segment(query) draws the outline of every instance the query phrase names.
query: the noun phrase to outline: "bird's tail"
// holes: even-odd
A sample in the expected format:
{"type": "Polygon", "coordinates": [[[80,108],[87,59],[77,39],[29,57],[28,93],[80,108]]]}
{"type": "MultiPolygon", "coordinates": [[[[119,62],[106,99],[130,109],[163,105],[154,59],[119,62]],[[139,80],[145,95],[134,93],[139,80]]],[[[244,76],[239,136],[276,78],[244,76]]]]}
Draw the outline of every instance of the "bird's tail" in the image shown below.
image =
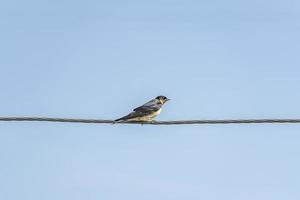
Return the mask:
{"type": "Polygon", "coordinates": [[[113,121],[118,122],[124,121],[124,118],[123,117],[115,120],[113,121]]]}

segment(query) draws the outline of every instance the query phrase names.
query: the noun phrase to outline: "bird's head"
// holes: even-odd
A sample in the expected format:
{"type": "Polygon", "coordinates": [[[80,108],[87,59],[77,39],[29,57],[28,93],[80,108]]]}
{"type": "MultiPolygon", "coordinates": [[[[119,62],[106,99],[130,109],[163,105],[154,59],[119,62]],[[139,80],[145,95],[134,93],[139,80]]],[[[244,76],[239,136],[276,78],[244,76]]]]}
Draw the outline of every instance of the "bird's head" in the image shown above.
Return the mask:
{"type": "Polygon", "coordinates": [[[157,96],[156,99],[160,101],[161,104],[163,104],[170,100],[171,99],[166,98],[168,97],[162,96],[157,96]]]}

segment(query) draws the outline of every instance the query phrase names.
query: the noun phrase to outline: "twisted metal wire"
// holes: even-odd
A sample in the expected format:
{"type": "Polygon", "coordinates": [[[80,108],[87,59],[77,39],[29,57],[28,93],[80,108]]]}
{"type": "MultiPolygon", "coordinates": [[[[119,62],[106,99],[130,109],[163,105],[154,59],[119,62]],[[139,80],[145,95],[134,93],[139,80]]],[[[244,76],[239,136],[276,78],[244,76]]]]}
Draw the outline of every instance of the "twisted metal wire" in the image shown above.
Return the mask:
{"type": "Polygon", "coordinates": [[[174,125],[197,124],[260,124],[265,123],[269,124],[274,123],[300,123],[300,119],[239,119],[217,120],[184,120],[162,121],[147,121],[143,122],[139,121],[125,122],[116,122],[113,120],[93,119],[89,119],[67,118],[61,118],[39,117],[0,117],[0,121],[31,121],[52,122],[75,123],[84,123],[107,124],[137,124],[160,125],[174,125]]]}

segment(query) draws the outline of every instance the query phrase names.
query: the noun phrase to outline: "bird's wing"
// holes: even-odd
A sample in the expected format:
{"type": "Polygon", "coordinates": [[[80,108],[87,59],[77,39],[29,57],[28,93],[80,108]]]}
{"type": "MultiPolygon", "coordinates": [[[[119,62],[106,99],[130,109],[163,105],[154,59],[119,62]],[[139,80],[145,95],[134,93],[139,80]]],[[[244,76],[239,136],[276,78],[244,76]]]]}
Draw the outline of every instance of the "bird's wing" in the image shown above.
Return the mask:
{"type": "Polygon", "coordinates": [[[115,121],[119,121],[133,119],[138,117],[142,117],[144,115],[140,112],[131,112],[131,113],[121,118],[115,120],[115,121]]]}
{"type": "Polygon", "coordinates": [[[158,111],[160,108],[160,106],[158,104],[156,99],[154,99],[150,101],[141,106],[134,109],[134,111],[139,112],[146,113],[158,111]]]}

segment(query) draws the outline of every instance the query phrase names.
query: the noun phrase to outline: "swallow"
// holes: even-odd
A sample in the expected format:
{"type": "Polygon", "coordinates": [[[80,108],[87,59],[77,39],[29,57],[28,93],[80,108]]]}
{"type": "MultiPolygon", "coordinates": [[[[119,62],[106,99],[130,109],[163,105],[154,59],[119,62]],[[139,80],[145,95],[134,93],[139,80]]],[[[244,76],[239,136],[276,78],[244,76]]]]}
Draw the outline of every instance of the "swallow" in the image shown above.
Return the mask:
{"type": "Polygon", "coordinates": [[[168,101],[171,100],[164,96],[157,96],[157,97],[153,99],[141,106],[134,109],[133,112],[132,112],[125,116],[121,118],[115,120],[115,122],[119,122],[136,121],[152,121],[156,116],[160,114],[162,106],[168,101]]]}

